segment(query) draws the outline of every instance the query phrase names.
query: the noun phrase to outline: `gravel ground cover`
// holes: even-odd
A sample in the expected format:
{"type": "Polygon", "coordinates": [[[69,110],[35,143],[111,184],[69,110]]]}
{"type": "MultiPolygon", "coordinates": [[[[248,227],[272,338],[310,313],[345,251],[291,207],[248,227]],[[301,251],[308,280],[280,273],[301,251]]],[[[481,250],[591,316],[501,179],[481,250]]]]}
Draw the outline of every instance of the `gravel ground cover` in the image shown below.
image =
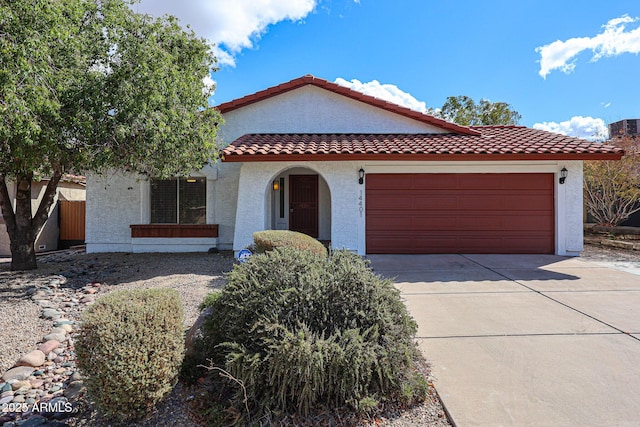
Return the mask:
{"type": "MultiPolygon", "coordinates": [[[[40,318],[41,309],[31,297],[54,281],[58,284],[55,291],[68,299],[83,293],[89,284],[95,290],[86,304],[79,303],[65,309],[64,316],[72,320],[78,320],[82,310],[95,297],[119,289],[170,287],[179,291],[185,310],[185,329],[191,326],[199,315],[198,307],[208,293],[225,285],[224,273],[232,268],[234,261],[230,254],[89,254],[79,251],[65,251],[38,256],[39,268],[32,272],[9,272],[9,259],[0,259],[0,374],[10,368],[20,356],[36,348],[44,333],[53,326],[53,321],[40,318]]],[[[190,412],[188,403],[197,397],[198,389],[179,383],[172,392],[157,408],[150,418],[140,423],[129,423],[128,426],[195,426],[200,425],[190,412]]],[[[410,410],[389,412],[386,416],[364,422],[359,425],[403,427],[408,426],[450,426],[434,390],[426,402],[410,410]]],[[[102,419],[85,396],[73,403],[77,413],[61,421],[71,426],[109,426],[109,422],[102,419]]],[[[337,414],[328,414],[321,423],[318,419],[293,419],[287,425],[350,425],[337,414]]]]}
{"type": "MultiPolygon", "coordinates": [[[[44,288],[53,280],[61,281],[58,290],[64,294],[80,293],[87,284],[99,284],[96,296],[118,289],[162,287],[171,287],[179,292],[185,307],[185,329],[194,323],[199,314],[198,306],[207,293],[224,285],[224,272],[229,271],[234,262],[230,254],[87,254],[81,251],[66,251],[39,256],[39,269],[33,272],[9,272],[9,259],[0,259],[0,374],[10,368],[20,356],[34,349],[41,340],[44,333],[52,328],[54,321],[41,318],[41,309],[30,296],[44,288]]],[[[179,383],[172,392],[159,406],[149,419],[137,424],[129,422],[129,426],[196,426],[200,424],[190,415],[188,403],[196,397],[198,390],[179,383]]],[[[375,419],[361,425],[402,427],[417,426],[449,426],[443,410],[434,391],[427,402],[410,410],[388,414],[385,418],[375,419]]],[[[640,266],[640,253],[587,244],[581,258],[587,260],[609,263],[623,263],[640,266]]],[[[110,424],[101,418],[85,397],[74,403],[78,413],[62,421],[72,426],[106,426],[110,424]]],[[[327,414],[323,419],[292,419],[288,425],[341,425],[341,418],[335,414],[327,414]]],[[[80,304],[67,310],[66,316],[77,320],[84,306],[80,304]]]]}

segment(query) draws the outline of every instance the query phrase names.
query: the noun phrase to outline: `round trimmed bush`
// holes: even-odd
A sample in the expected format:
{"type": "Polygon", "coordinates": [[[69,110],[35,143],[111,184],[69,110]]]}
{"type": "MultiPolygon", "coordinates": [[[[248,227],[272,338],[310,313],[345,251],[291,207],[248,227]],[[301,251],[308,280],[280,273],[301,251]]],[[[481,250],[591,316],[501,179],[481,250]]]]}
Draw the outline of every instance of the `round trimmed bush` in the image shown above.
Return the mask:
{"type": "Polygon", "coordinates": [[[358,256],[346,251],[332,252],[328,258],[321,258],[308,251],[280,248],[251,258],[247,263],[236,265],[228,277],[228,284],[211,305],[213,314],[205,323],[204,340],[214,364],[224,369],[243,384],[244,388],[236,387],[231,400],[234,410],[242,414],[247,422],[268,413],[281,412],[297,412],[304,415],[323,408],[348,406],[356,410],[375,410],[380,400],[407,403],[423,398],[429,390],[426,380],[414,370],[414,361],[418,354],[415,343],[416,326],[392,283],[374,274],[358,256]],[[243,402],[246,391],[248,405],[243,402]]]}
{"type": "Polygon", "coordinates": [[[82,323],[76,345],[78,367],[86,377],[87,392],[107,417],[138,419],[150,415],[152,409],[175,385],[184,353],[183,308],[178,294],[174,289],[117,290],[100,298],[82,314],[82,323]]]}
{"type": "Polygon", "coordinates": [[[253,248],[256,253],[263,253],[274,250],[276,248],[292,248],[310,251],[315,254],[322,257],[327,257],[327,251],[323,244],[314,238],[302,233],[288,230],[266,230],[253,233],[254,244],[253,248]]]}

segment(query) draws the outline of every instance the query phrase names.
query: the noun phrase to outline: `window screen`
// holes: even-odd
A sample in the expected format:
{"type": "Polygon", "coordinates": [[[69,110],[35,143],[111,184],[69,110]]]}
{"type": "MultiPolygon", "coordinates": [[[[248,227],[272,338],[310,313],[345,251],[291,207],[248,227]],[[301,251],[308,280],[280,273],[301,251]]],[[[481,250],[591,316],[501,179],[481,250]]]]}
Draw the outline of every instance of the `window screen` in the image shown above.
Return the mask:
{"type": "Polygon", "coordinates": [[[189,178],[187,179],[151,180],[151,223],[186,224],[206,224],[206,178],[189,178]]]}
{"type": "Polygon", "coordinates": [[[179,223],[184,224],[206,224],[206,182],[204,178],[192,178],[179,181],[179,223]]]}
{"type": "Polygon", "coordinates": [[[177,186],[178,180],[174,179],[170,180],[151,180],[151,223],[177,223],[177,186]]]}

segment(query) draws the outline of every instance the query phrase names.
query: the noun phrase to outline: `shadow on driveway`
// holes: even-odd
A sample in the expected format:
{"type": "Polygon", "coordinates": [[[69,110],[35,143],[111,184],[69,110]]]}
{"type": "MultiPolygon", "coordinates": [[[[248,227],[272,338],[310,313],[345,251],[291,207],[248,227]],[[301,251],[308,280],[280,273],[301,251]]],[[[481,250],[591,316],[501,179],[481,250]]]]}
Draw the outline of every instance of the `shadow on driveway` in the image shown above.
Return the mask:
{"type": "Polygon", "coordinates": [[[640,277],[585,260],[548,255],[371,255],[372,268],[381,275],[393,278],[418,326],[418,340],[420,348],[433,365],[436,387],[454,422],[461,426],[593,426],[638,425],[640,409],[640,297],[640,277]]]}

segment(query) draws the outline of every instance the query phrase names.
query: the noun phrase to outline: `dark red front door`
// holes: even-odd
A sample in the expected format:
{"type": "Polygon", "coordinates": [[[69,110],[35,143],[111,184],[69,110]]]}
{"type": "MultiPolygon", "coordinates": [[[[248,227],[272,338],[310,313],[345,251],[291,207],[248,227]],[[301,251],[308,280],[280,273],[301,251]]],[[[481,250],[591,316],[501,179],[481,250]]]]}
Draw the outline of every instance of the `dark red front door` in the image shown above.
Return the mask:
{"type": "Polygon", "coordinates": [[[318,237],[318,175],[289,175],[289,229],[293,231],[297,231],[316,238],[318,237]]]}

